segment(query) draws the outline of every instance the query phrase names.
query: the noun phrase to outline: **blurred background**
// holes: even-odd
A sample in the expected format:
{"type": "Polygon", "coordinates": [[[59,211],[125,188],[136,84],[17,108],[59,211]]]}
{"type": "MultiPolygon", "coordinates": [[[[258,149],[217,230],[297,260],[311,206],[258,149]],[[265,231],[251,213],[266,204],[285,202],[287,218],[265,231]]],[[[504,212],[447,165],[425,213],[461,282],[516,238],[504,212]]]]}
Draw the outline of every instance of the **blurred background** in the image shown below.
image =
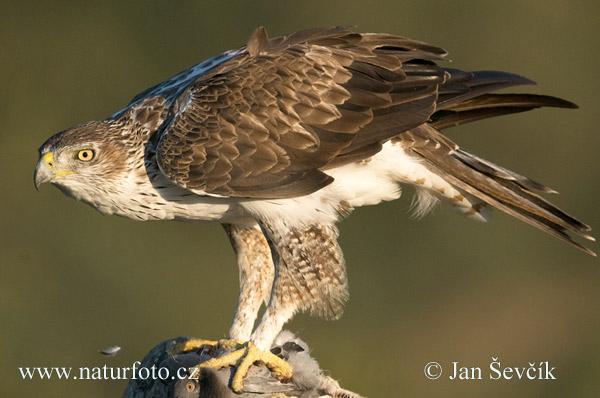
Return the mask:
{"type": "MultiPolygon", "coordinates": [[[[594,1],[501,1],[460,2],[419,0],[363,1],[112,1],[76,3],[56,0],[4,3],[0,30],[0,161],[4,171],[0,199],[0,363],[2,396],[118,397],[124,391],[127,381],[22,381],[18,367],[130,366],[161,340],[183,335],[215,339],[225,337],[235,307],[238,277],[233,253],[220,225],[165,222],[141,223],[115,217],[105,217],[45,184],[37,194],[31,181],[39,146],[53,133],[88,120],[101,120],[123,107],[137,93],[209,57],[244,44],[255,27],[263,24],[273,36],[313,26],[345,24],[358,25],[358,31],[392,32],[438,45],[450,51],[451,67],[466,69],[500,69],[536,79],[538,86],[522,89],[566,98],[580,105],[580,110],[545,109],[479,122],[446,131],[462,147],[542,182],[561,192],[550,199],[596,229],[600,229],[598,135],[600,6],[594,1]],[[123,350],[114,358],[101,357],[96,350],[118,344],[123,350]]],[[[600,261],[498,212],[488,224],[474,223],[443,206],[419,221],[407,216],[412,194],[408,188],[401,200],[358,210],[339,225],[351,286],[351,299],[341,320],[334,323],[300,314],[287,326],[307,341],[322,366],[346,388],[371,397],[463,397],[467,396],[506,397],[593,397],[600,389],[600,261]],[[493,357],[498,357],[503,367],[550,361],[557,381],[489,381],[488,370],[493,357]],[[481,366],[484,380],[454,381],[447,379],[454,361],[464,366],[481,366]],[[439,380],[427,380],[422,369],[430,361],[440,362],[445,372],[439,380]]]]}

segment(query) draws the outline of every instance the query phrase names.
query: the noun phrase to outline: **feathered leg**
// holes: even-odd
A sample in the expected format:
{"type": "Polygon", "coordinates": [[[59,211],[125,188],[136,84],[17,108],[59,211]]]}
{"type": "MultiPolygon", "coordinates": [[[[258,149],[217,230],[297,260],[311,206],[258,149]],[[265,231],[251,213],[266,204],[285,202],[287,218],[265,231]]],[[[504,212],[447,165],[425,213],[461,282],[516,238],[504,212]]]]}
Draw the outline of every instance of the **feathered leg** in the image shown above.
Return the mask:
{"type": "Polygon", "coordinates": [[[263,302],[267,303],[270,296],[274,275],[274,266],[269,246],[258,224],[248,227],[243,227],[230,224],[222,224],[229,238],[236,255],[239,271],[240,289],[236,311],[229,332],[229,339],[240,341],[248,341],[252,332],[260,308],[263,302]]]}
{"type": "Polygon", "coordinates": [[[271,294],[275,270],[269,245],[258,223],[251,226],[241,226],[229,224],[223,224],[236,255],[239,269],[240,289],[238,303],[229,333],[229,340],[214,341],[199,339],[190,339],[181,346],[176,348],[176,352],[186,352],[201,349],[207,346],[216,346],[235,349],[233,352],[222,357],[212,359],[197,366],[201,368],[205,367],[216,368],[235,366],[236,370],[231,386],[234,391],[241,392],[243,388],[243,379],[246,375],[249,368],[254,362],[261,361],[271,368],[274,376],[280,379],[285,379],[291,377],[291,368],[287,363],[269,352],[258,350],[249,340],[262,303],[268,301],[271,294]]]}
{"type": "MultiPolygon", "coordinates": [[[[300,227],[291,227],[281,221],[261,221],[260,226],[269,244],[275,266],[275,276],[269,302],[258,326],[248,342],[230,340],[220,341],[217,345],[237,349],[227,355],[210,360],[198,366],[216,368],[233,366],[237,368],[231,383],[232,390],[239,392],[243,390],[243,380],[250,366],[257,361],[265,363],[271,370],[274,376],[280,379],[289,379],[292,375],[292,369],[285,361],[268,351],[285,323],[298,311],[308,310],[312,313],[332,319],[339,318],[342,313],[344,304],[348,297],[347,278],[342,253],[337,243],[338,230],[334,225],[325,223],[308,224],[300,227]]],[[[259,242],[263,241],[255,235],[257,230],[246,231],[225,227],[234,242],[248,232],[259,242]]],[[[240,297],[240,302],[232,328],[236,327],[238,320],[242,330],[248,326],[241,313],[244,297],[240,297]]],[[[199,340],[186,343],[188,350],[218,343],[199,340]]],[[[253,286],[242,286],[241,295],[253,286]]],[[[263,282],[253,284],[257,286],[266,286],[263,282]]],[[[244,246],[251,240],[243,238],[244,246]]],[[[262,275],[262,271],[253,273],[262,275]]],[[[259,268],[261,264],[253,263],[259,268]]]]}
{"type": "Polygon", "coordinates": [[[289,226],[283,221],[259,221],[270,245],[276,272],[273,288],[268,306],[251,338],[258,348],[268,349],[283,326],[297,311],[308,310],[313,314],[332,319],[338,319],[343,311],[343,306],[348,298],[347,276],[342,252],[337,242],[338,232],[334,224],[317,223],[296,227],[289,226]]]}

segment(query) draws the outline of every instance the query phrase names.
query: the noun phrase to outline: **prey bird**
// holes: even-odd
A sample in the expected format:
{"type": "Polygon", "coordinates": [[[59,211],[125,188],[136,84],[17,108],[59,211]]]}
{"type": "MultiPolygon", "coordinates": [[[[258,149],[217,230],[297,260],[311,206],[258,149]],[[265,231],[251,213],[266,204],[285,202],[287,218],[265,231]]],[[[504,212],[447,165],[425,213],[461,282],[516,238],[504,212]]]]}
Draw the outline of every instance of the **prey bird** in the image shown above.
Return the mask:
{"type": "Polygon", "coordinates": [[[137,220],[180,220],[221,222],[236,253],[240,276],[240,292],[228,339],[217,342],[194,340],[178,349],[185,352],[210,343],[237,348],[232,354],[201,366],[238,366],[231,388],[242,392],[244,374],[254,361],[264,361],[280,379],[290,378],[292,368],[267,351],[284,325],[296,312],[305,311],[331,319],[340,317],[348,295],[347,277],[335,222],[355,208],[400,198],[400,184],[414,185],[417,195],[416,213],[424,214],[442,199],[471,219],[485,221],[495,207],[594,256],[593,252],[573,239],[573,235],[592,240],[589,227],[543,199],[538,193],[553,193],[552,189],[462,149],[440,131],[445,128],[492,117],[544,107],[577,108],[573,103],[547,95],[494,93],[501,88],[534,83],[523,76],[497,71],[465,71],[439,66],[447,53],[441,48],[391,34],[357,33],[345,26],[310,29],[270,39],[262,26],[251,35],[247,45],[204,61],[135,96],[129,105],[104,120],[84,123],[55,134],[41,146],[34,178],[36,187],[49,181],[70,197],[80,200],[105,214],[114,214],[137,220]],[[258,324],[254,326],[263,302],[267,305],[258,324]]]}

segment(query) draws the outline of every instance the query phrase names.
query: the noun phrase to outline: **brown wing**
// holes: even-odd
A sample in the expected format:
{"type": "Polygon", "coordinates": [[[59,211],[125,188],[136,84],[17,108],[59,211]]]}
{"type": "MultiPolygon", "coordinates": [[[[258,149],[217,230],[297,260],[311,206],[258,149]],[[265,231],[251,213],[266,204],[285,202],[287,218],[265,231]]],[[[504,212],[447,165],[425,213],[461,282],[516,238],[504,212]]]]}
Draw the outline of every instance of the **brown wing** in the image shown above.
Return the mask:
{"type": "Polygon", "coordinates": [[[382,142],[397,134],[426,122],[434,112],[439,87],[450,75],[431,61],[441,59],[446,53],[441,49],[401,37],[381,34],[359,34],[340,27],[308,30],[269,40],[264,29],[259,28],[250,39],[245,51],[216,67],[196,81],[176,101],[173,119],[163,133],[158,146],[158,160],[162,170],[174,182],[197,193],[213,195],[264,198],[282,198],[308,194],[330,183],[333,179],[321,170],[334,163],[339,164],[367,157],[379,151],[382,142]]]}

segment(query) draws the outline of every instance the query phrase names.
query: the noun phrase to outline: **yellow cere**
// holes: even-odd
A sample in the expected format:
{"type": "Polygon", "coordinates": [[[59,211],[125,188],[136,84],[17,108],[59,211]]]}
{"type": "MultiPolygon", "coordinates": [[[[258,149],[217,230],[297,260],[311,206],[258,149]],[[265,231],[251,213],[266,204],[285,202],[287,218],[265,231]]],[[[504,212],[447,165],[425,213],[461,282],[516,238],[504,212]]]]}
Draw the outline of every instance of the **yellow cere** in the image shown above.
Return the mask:
{"type": "Polygon", "coordinates": [[[55,167],[54,162],[54,158],[53,153],[49,152],[42,157],[43,160],[54,174],[54,178],[58,178],[62,177],[66,175],[72,174],[75,172],[65,169],[61,170],[57,170],[55,167]]]}
{"type": "Polygon", "coordinates": [[[44,162],[51,168],[53,168],[54,164],[53,166],[54,159],[53,154],[50,152],[43,156],[43,158],[44,162]]]}

